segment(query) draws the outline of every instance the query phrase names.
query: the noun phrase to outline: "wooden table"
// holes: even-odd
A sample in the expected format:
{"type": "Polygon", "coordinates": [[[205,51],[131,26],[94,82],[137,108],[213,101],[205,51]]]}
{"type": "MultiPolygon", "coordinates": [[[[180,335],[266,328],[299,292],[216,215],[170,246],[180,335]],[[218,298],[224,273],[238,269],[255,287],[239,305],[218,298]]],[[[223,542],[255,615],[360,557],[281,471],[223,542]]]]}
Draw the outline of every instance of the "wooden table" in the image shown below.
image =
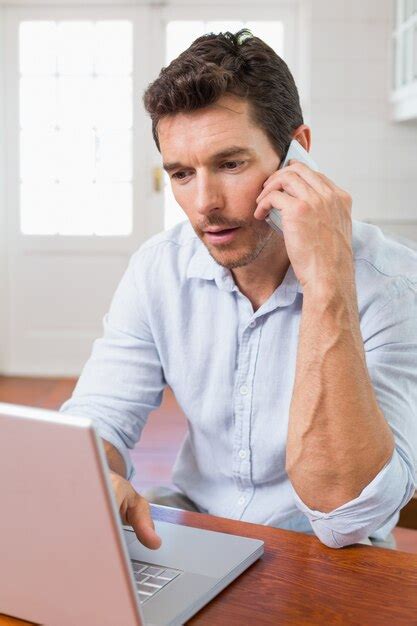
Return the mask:
{"type": "MultiPolygon", "coordinates": [[[[323,626],[336,625],[375,625],[382,626],[417,625],[417,555],[362,545],[357,545],[337,550],[322,545],[317,538],[299,533],[152,505],[152,512],[155,519],[261,539],[265,542],[265,555],[254,564],[187,623],[193,625],[246,626],[312,624],[323,626]]],[[[0,616],[0,626],[22,626],[25,622],[0,616]]]]}

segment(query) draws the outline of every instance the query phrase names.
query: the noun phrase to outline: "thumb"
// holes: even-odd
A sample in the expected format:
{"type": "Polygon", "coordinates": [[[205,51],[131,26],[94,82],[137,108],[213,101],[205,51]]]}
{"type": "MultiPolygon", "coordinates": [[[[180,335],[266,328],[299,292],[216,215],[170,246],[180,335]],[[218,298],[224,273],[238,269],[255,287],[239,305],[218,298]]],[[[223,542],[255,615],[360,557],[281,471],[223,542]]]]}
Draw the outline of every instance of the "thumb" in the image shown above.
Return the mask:
{"type": "Polygon", "coordinates": [[[125,515],[125,517],[128,524],[132,526],[139,541],[148,548],[153,549],[157,549],[162,545],[162,540],[156,532],[154,523],[152,517],[148,501],[137,493],[129,500],[125,515]]]}

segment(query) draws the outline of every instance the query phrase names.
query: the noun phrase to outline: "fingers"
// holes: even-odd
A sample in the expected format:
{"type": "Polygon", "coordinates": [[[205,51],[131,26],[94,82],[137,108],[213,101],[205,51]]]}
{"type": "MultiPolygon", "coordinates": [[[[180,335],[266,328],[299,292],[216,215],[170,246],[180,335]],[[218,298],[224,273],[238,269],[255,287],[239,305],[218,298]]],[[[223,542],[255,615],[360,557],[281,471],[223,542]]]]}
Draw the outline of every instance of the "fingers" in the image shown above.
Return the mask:
{"type": "Polygon", "coordinates": [[[299,208],[300,201],[296,198],[283,191],[274,190],[268,193],[258,204],[254,214],[255,218],[262,220],[266,218],[272,208],[276,208],[278,210],[285,209],[289,210],[299,208]]]}
{"type": "Polygon", "coordinates": [[[277,188],[277,181],[281,180],[283,176],[296,175],[303,182],[306,190],[314,191],[320,195],[325,195],[336,188],[335,184],[327,177],[323,174],[312,169],[305,164],[299,161],[291,160],[291,164],[282,169],[276,171],[264,182],[263,186],[264,190],[268,189],[277,188]]]}
{"type": "Polygon", "coordinates": [[[139,541],[148,548],[153,549],[157,549],[161,546],[162,542],[161,538],[157,535],[151,513],[149,504],[145,499],[134,491],[134,495],[129,499],[125,513],[126,523],[132,526],[139,541]]]}
{"type": "Polygon", "coordinates": [[[313,188],[302,178],[294,171],[290,171],[286,169],[275,173],[275,177],[271,177],[256,200],[259,202],[268,195],[272,191],[284,191],[296,198],[309,202],[314,201],[317,194],[313,188]]]}
{"type": "Polygon", "coordinates": [[[155,531],[155,527],[153,522],[149,505],[146,499],[139,495],[134,489],[128,480],[113,472],[109,473],[120,514],[122,523],[132,526],[138,539],[142,544],[151,549],[158,549],[161,545],[162,541],[155,531]]]}

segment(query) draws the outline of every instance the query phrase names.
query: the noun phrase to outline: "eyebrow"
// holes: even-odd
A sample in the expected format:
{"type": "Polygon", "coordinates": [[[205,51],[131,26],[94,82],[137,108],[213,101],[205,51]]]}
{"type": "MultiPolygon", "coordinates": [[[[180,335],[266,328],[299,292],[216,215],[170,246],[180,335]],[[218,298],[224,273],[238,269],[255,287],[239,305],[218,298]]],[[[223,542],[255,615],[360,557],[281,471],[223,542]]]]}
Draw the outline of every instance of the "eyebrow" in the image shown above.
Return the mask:
{"type": "MultiPolygon", "coordinates": [[[[246,153],[250,155],[254,153],[254,150],[250,148],[238,146],[232,146],[218,152],[211,156],[209,160],[213,162],[221,159],[246,153]]],[[[188,167],[180,162],[169,162],[163,164],[163,169],[167,172],[171,171],[178,168],[183,168],[188,167]]]]}

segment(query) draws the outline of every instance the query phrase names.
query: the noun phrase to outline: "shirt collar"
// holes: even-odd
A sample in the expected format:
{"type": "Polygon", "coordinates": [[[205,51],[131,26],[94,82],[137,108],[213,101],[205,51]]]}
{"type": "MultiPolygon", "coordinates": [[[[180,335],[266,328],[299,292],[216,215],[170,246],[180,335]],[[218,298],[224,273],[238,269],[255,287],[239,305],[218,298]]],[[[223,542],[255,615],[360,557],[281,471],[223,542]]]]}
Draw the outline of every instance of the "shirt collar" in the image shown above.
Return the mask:
{"type": "MultiPolygon", "coordinates": [[[[237,291],[238,289],[230,270],[218,264],[209,253],[206,247],[201,242],[197,242],[197,248],[189,262],[186,274],[187,278],[196,278],[208,280],[214,280],[218,288],[225,291],[237,291]]],[[[265,313],[264,306],[267,305],[268,310],[280,306],[286,306],[293,303],[298,293],[303,293],[303,289],[295,275],[292,265],[290,264],[282,282],[275,291],[259,310],[265,313]]]]}

